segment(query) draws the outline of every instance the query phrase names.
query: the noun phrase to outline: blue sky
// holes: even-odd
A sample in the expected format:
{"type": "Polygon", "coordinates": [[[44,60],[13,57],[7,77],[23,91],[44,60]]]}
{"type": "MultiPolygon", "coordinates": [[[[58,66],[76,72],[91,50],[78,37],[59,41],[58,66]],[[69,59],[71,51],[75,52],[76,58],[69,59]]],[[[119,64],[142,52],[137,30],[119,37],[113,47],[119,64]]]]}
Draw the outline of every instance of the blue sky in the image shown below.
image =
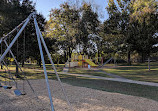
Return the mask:
{"type": "MultiPolygon", "coordinates": [[[[33,0],[31,1],[36,2],[36,8],[38,12],[43,14],[46,19],[48,20],[49,16],[47,15],[49,15],[49,11],[53,8],[58,8],[61,6],[59,5],[67,1],[71,1],[69,0],[33,0]]],[[[95,4],[100,8],[98,9],[102,12],[100,13],[102,16],[102,17],[100,16],[100,20],[103,21],[108,18],[108,15],[106,10],[105,9],[106,5],[107,7],[108,1],[109,0],[86,0],[84,1],[89,1],[93,3],[94,4],[95,4]]],[[[78,1],[82,1],[84,0],[80,0],[78,1]]]]}

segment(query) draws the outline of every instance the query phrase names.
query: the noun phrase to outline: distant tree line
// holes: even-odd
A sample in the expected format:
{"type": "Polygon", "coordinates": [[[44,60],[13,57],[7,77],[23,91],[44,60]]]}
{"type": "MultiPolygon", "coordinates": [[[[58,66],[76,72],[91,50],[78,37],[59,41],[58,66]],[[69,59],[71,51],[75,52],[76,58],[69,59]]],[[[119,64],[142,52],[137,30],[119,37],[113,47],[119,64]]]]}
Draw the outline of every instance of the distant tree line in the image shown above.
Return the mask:
{"type": "Polygon", "coordinates": [[[158,16],[158,2],[155,0],[116,0],[118,1],[113,0],[109,0],[106,8],[110,17],[102,23],[99,19],[98,10],[94,10],[94,6],[90,3],[83,2],[81,5],[76,4],[72,5],[74,3],[65,3],[60,5],[60,8],[56,9],[52,9],[50,13],[50,18],[46,25],[46,36],[51,38],[55,38],[57,40],[59,49],[63,51],[62,55],[64,55],[65,59],[71,58],[71,52],[75,51],[81,54],[87,54],[92,57],[99,57],[110,58],[110,56],[119,55],[122,59],[126,59],[130,66],[131,60],[131,54],[135,54],[138,53],[141,58],[141,62],[144,62],[146,57],[150,57],[151,53],[156,53],[158,50],[154,45],[158,43],[158,20],[157,22],[158,16]]]}

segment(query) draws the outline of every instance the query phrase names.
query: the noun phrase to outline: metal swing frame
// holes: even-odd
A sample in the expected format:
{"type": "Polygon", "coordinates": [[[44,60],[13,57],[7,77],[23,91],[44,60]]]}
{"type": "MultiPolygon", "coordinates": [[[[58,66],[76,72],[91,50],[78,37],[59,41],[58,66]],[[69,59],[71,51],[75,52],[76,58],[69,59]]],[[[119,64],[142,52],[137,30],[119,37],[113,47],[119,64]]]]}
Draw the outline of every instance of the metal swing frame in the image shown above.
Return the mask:
{"type": "MultiPolygon", "coordinates": [[[[51,63],[52,67],[54,70],[57,78],[62,89],[64,95],[67,102],[67,103],[72,111],[73,111],[73,109],[70,103],[66,94],[65,89],[64,89],[58,74],[54,64],[52,60],[52,58],[50,54],[48,49],[41,32],[38,25],[36,18],[36,12],[34,12],[30,14],[27,19],[26,19],[19,25],[15,28],[9,33],[4,37],[3,36],[0,40],[0,44],[1,44],[3,40],[4,41],[6,46],[7,46],[7,48],[0,58],[0,64],[1,64],[4,58],[7,54],[9,52],[10,52],[16,63],[22,72],[23,72],[20,66],[15,58],[14,54],[12,53],[11,48],[16,41],[27,25],[32,18],[33,18],[36,31],[36,32],[38,43],[39,48],[42,62],[43,66],[43,67],[45,78],[46,83],[49,97],[50,101],[51,109],[51,111],[55,111],[54,108],[52,97],[51,91],[48,78],[47,71],[46,69],[44,57],[42,48],[42,44],[43,44],[45,50],[51,63]],[[7,44],[6,40],[8,36],[9,35],[14,32],[15,32],[17,28],[19,28],[20,26],[21,28],[17,34],[14,38],[9,45],[7,44]],[[42,43],[41,42],[42,40],[42,43]]],[[[28,82],[27,80],[28,84],[31,84],[28,82]]]]}

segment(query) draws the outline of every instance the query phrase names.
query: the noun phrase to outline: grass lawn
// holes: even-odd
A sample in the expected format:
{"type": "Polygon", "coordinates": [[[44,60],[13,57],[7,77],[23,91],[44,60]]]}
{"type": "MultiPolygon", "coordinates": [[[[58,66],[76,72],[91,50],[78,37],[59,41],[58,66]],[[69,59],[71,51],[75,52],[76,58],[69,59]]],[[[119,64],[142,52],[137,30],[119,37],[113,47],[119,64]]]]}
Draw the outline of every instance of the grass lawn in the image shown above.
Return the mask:
{"type": "Polygon", "coordinates": [[[151,71],[148,71],[148,67],[147,63],[141,64],[134,64],[131,66],[123,66],[123,64],[119,65],[116,67],[110,67],[102,69],[102,70],[112,74],[114,74],[130,79],[143,81],[154,82],[158,82],[158,62],[152,62],[151,65],[151,71]]]}
{"type": "MultiPolygon", "coordinates": [[[[109,77],[111,76],[107,76],[104,72],[98,71],[99,70],[102,70],[108,73],[115,74],[123,77],[126,78],[134,80],[144,81],[153,82],[158,82],[158,63],[154,62],[152,62],[151,65],[151,71],[148,71],[147,63],[141,64],[132,64],[132,66],[124,66],[124,64],[118,64],[118,66],[116,67],[114,67],[114,64],[106,64],[107,68],[100,69],[96,69],[78,68],[71,68],[69,69],[69,73],[83,74],[96,76],[109,77]]],[[[23,69],[29,76],[30,74],[29,79],[40,78],[38,79],[42,78],[37,74],[41,74],[41,72],[36,70],[36,69],[43,70],[43,68],[38,66],[34,64],[25,64],[25,67],[23,69]],[[33,77],[30,75],[35,74],[33,77]]],[[[57,71],[60,72],[63,70],[64,64],[60,64],[59,67],[56,67],[57,71]]],[[[51,69],[51,64],[46,64],[46,67],[48,71],[53,71],[52,67],[51,69]]],[[[12,65],[10,68],[11,71],[12,69],[15,74],[15,65],[12,65]]],[[[55,66],[57,66],[56,64],[55,66]]]]}
{"type": "MultiPolygon", "coordinates": [[[[24,70],[35,69],[43,70],[43,66],[41,66],[41,67],[35,64],[25,64],[24,67],[22,67],[24,70]]],[[[56,63],[55,66],[58,72],[61,72],[62,71],[64,66],[66,65],[64,64],[59,64],[58,68],[56,63]]],[[[48,71],[53,71],[52,66],[51,64],[46,64],[46,67],[48,71]]],[[[15,67],[15,65],[11,65],[10,68],[10,70],[15,70],[16,65],[15,67]]]]}
{"type": "MultiPolygon", "coordinates": [[[[84,77],[80,77],[65,75],[60,75],[61,80],[65,83],[75,86],[91,88],[93,89],[105,91],[114,93],[118,93],[123,94],[136,96],[143,97],[151,99],[158,101],[158,97],[157,93],[158,91],[158,87],[145,86],[141,85],[126,83],[117,82],[102,80],[96,79],[92,79],[84,77]]],[[[44,79],[44,75],[43,72],[37,71],[36,71],[33,69],[26,69],[26,71],[25,72],[28,79],[44,79]]],[[[56,80],[56,77],[54,73],[48,73],[48,78],[51,79],[56,80]]],[[[2,71],[0,71],[0,77],[1,81],[4,80],[5,80],[5,73],[2,71]]],[[[16,72],[11,72],[14,73],[16,72]]]]}
{"type": "MultiPolygon", "coordinates": [[[[38,65],[34,64],[25,64],[23,68],[22,66],[22,68],[25,74],[27,74],[27,78],[30,79],[40,79],[44,78],[44,76],[43,72],[39,71],[44,69],[42,68],[44,67],[39,67],[38,65]]],[[[10,78],[8,74],[4,73],[6,71],[4,70],[0,70],[0,80],[2,81],[7,80],[8,82],[10,78]]],[[[14,75],[16,71],[16,67],[15,65],[11,65],[8,67],[12,74],[14,75]]],[[[56,64],[55,65],[55,66],[58,72],[62,71],[64,66],[64,64],[60,64],[58,68],[56,64]]],[[[47,71],[54,71],[52,68],[51,64],[46,64],[47,71]]],[[[20,70],[19,68],[19,72],[21,76],[22,75],[23,78],[23,75],[21,71],[20,70]]]]}

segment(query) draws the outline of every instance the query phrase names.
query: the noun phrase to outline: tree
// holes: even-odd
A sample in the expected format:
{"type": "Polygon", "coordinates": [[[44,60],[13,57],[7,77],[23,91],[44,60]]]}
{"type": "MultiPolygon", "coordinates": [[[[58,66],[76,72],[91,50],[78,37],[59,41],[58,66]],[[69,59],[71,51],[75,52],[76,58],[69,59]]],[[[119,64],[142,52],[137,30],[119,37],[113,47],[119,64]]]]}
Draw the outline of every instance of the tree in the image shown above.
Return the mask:
{"type": "Polygon", "coordinates": [[[140,0],[136,0],[138,1],[133,1],[131,4],[131,6],[133,10],[133,12],[130,17],[132,24],[136,27],[133,27],[133,32],[135,36],[135,43],[134,41],[135,46],[135,50],[137,50],[142,56],[142,62],[144,62],[144,60],[145,56],[146,56],[150,57],[150,53],[151,53],[156,49],[153,46],[153,45],[158,43],[157,33],[158,31],[158,26],[157,28],[158,22],[157,20],[158,16],[158,11],[157,13],[158,7],[158,2],[154,0],[146,0],[142,1],[140,0]]]}
{"type": "MultiPolygon", "coordinates": [[[[80,36],[80,42],[83,46],[83,53],[87,54],[87,49],[90,48],[90,45],[87,45],[88,41],[92,40],[93,38],[93,36],[95,36],[99,34],[98,31],[99,33],[98,27],[99,29],[99,23],[100,23],[98,19],[98,14],[92,10],[92,5],[90,4],[84,3],[82,7],[81,8],[81,19],[79,24],[80,33],[79,38],[80,36]]],[[[93,49],[93,46],[92,47],[93,49]]]]}
{"type": "Polygon", "coordinates": [[[48,21],[46,26],[47,34],[48,37],[52,37],[57,39],[59,45],[58,47],[62,50],[64,50],[65,55],[68,55],[70,59],[71,57],[72,51],[75,50],[81,49],[79,52],[79,53],[84,52],[82,53],[89,54],[86,52],[91,51],[87,48],[93,47],[92,46],[89,41],[91,40],[91,35],[97,35],[98,33],[97,27],[99,26],[99,22],[97,13],[96,13],[92,10],[92,6],[90,4],[84,3],[80,8],[76,8],[73,4],[71,7],[68,3],[65,3],[61,5],[59,9],[53,9],[51,12],[50,16],[50,20],[48,21]]]}
{"type": "MultiPolygon", "coordinates": [[[[2,7],[0,10],[0,17],[2,21],[0,23],[0,27],[2,27],[0,31],[1,36],[2,38],[3,34],[7,34],[9,32],[24,20],[33,12],[36,11],[33,2],[30,0],[21,0],[23,1],[15,0],[1,0],[0,5],[2,7]]],[[[31,57],[37,60],[40,58],[38,53],[36,52],[39,52],[38,47],[37,39],[35,35],[35,30],[33,20],[27,25],[27,26],[24,31],[20,36],[14,46],[13,44],[12,50],[17,58],[18,62],[22,62],[24,63],[23,57],[24,49],[23,44],[24,39],[23,37],[25,32],[26,41],[25,39],[26,49],[26,59],[30,57],[31,57]],[[14,53],[18,51],[18,53],[14,53]]],[[[37,17],[38,21],[41,31],[45,30],[44,29],[45,21],[44,17],[40,14],[38,14],[37,17]]],[[[17,33],[13,33],[8,41],[8,44],[10,40],[11,41],[16,34],[17,33]]],[[[19,30],[18,28],[17,31],[19,30]]]]}
{"type": "Polygon", "coordinates": [[[129,0],[117,0],[117,2],[116,2],[113,0],[109,0],[108,8],[107,6],[106,8],[107,10],[109,15],[109,19],[105,21],[104,22],[103,26],[103,30],[105,37],[106,42],[108,50],[115,53],[118,51],[119,51],[124,47],[126,47],[126,49],[128,57],[128,63],[130,66],[130,53],[132,49],[132,44],[127,40],[130,38],[129,34],[131,33],[128,27],[129,27],[130,23],[129,25],[130,18],[129,20],[130,6],[129,8],[130,3],[129,0]]]}
{"type": "Polygon", "coordinates": [[[152,48],[153,44],[155,44],[156,40],[154,36],[157,30],[156,27],[158,25],[154,24],[154,22],[156,19],[157,18],[156,9],[157,6],[153,4],[156,4],[155,0],[143,0],[145,1],[139,0],[117,0],[116,2],[113,0],[109,0],[109,4],[107,8],[107,10],[109,14],[109,18],[106,22],[105,20],[106,33],[117,34],[115,35],[119,34],[123,35],[124,41],[125,46],[127,46],[128,56],[128,61],[130,64],[130,52],[134,50],[137,50],[139,54],[140,53],[144,54],[149,54],[152,48]]]}
{"type": "Polygon", "coordinates": [[[77,10],[72,7],[70,7],[68,3],[63,3],[65,4],[60,5],[60,9],[53,9],[51,10],[50,19],[47,23],[46,29],[47,31],[47,37],[51,37],[56,39],[58,41],[60,49],[63,50],[67,50],[65,51],[69,54],[68,55],[70,59],[71,57],[72,50],[76,48],[76,44],[77,28],[78,24],[79,16],[78,10],[77,10]]]}

